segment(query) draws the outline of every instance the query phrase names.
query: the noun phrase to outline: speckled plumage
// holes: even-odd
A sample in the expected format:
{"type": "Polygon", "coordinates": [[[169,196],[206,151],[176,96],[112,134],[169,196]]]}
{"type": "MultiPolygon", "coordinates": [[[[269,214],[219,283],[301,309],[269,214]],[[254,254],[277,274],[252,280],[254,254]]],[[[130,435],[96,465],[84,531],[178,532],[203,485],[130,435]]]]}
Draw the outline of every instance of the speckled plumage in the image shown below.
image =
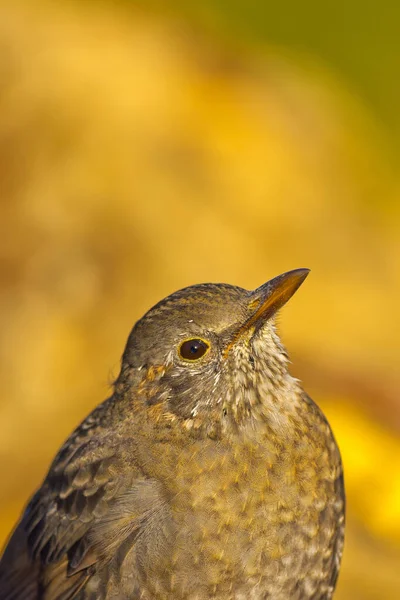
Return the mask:
{"type": "Polygon", "coordinates": [[[303,269],[278,277],[252,292],[228,285],[206,284],[181,290],[156,305],[135,326],[129,337],[112,397],[105,401],[77,428],[58,453],[41,488],[32,499],[12,537],[0,563],[0,598],[4,600],[134,600],[138,599],[193,600],[329,600],[333,594],[340,564],[344,531],[344,489],[340,454],[328,424],[322,413],[288,371],[288,357],[275,330],[273,315],[295,291],[307,274],[303,269]],[[211,348],[201,360],[185,362],[176,351],[183,339],[204,338],[211,348]]]}

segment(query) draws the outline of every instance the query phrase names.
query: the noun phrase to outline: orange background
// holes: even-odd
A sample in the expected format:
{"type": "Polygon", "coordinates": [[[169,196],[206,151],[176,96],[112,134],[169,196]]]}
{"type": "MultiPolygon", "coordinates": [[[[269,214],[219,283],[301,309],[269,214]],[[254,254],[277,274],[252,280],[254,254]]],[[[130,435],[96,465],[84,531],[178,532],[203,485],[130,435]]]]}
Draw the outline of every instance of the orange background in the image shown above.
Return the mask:
{"type": "MultiPolygon", "coordinates": [[[[348,498],[347,540],[336,599],[395,600],[400,590],[400,432],[398,314],[400,291],[398,138],[389,99],[379,109],[377,97],[357,85],[362,79],[355,60],[345,75],[313,48],[264,42],[212,21],[213,15],[229,15],[220,3],[205,2],[208,12],[184,11],[180,2],[172,2],[168,12],[159,4],[118,3],[17,1],[0,3],[0,300],[0,374],[2,385],[0,405],[0,544],[4,542],[30,494],[38,486],[60,444],[82,418],[108,394],[131,325],[156,301],[178,288],[203,281],[224,281],[251,289],[289,268],[310,267],[313,273],[281,314],[280,329],[293,361],[293,371],[329,416],[343,454],[348,498]]],[[[393,76],[382,66],[382,78],[393,76]]]]}

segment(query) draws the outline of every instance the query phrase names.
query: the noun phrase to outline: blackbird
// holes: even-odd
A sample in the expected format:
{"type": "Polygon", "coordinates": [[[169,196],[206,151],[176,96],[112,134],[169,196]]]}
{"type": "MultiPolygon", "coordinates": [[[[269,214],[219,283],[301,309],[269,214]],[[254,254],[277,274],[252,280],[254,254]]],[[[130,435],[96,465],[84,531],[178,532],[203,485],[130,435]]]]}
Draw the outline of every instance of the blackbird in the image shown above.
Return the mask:
{"type": "Polygon", "coordinates": [[[121,369],[110,398],[97,407],[82,423],[60,449],[42,485],[28,505],[5,550],[0,565],[0,600],[151,600],[260,600],[319,600],[332,598],[340,566],[344,535],[344,486],[340,453],[326,418],[288,371],[288,355],[276,332],[274,317],[308,275],[308,269],[297,269],[276,277],[253,291],[225,284],[200,284],[180,290],[158,303],[133,327],[123,355],[121,369]]]}

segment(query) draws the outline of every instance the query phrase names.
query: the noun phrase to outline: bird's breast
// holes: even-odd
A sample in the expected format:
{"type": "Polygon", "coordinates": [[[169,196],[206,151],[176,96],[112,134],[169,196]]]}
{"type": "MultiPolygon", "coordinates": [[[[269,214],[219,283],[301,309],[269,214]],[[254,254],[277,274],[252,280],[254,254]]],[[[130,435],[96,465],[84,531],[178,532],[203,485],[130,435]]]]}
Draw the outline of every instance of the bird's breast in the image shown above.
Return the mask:
{"type": "Polygon", "coordinates": [[[268,590],[275,599],[307,597],[303,588],[297,583],[311,568],[315,571],[309,587],[327,578],[326,556],[333,554],[335,530],[340,499],[336,490],[337,466],[327,447],[311,448],[308,440],[277,446],[266,436],[260,441],[244,440],[234,444],[214,443],[193,445],[181,452],[177,460],[174,485],[175,489],[172,506],[177,535],[173,556],[173,572],[179,573],[179,578],[172,582],[177,597],[210,598],[241,598],[240,589],[248,598],[263,598],[268,590]],[[236,591],[232,596],[232,584],[236,591]]]}

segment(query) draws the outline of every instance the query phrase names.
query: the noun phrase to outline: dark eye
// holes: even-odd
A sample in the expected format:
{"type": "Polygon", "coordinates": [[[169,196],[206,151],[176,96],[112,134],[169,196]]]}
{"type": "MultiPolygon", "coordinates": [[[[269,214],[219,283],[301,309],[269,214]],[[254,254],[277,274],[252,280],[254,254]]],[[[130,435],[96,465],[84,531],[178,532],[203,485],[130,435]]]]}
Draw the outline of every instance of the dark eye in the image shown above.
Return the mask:
{"type": "Polygon", "coordinates": [[[179,348],[179,353],[181,357],[185,360],[191,361],[195,361],[199,359],[204,356],[209,349],[209,344],[205,341],[201,339],[189,339],[182,342],[179,348]]]}

